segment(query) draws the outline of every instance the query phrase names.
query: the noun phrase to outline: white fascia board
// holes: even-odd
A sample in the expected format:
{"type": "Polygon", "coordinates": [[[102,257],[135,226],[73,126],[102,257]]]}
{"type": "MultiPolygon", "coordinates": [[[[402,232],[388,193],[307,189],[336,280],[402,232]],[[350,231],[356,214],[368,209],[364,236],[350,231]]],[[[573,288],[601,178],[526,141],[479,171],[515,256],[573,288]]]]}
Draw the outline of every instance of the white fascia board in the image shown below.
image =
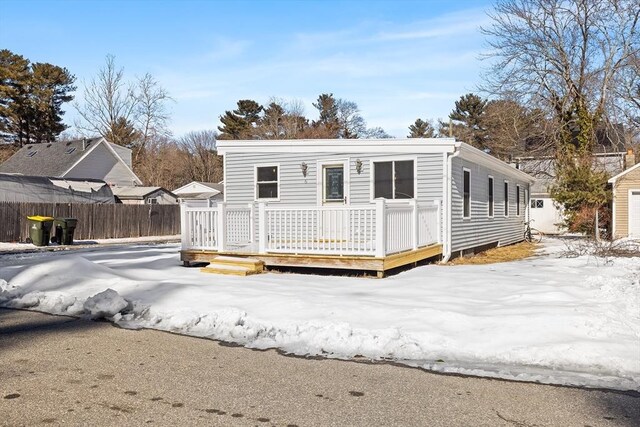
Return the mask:
{"type": "Polygon", "coordinates": [[[368,153],[408,153],[415,154],[453,152],[457,144],[453,138],[430,138],[420,139],[329,139],[307,140],[225,140],[217,141],[218,154],[235,153],[329,153],[335,154],[368,153]]]}
{"type": "Polygon", "coordinates": [[[508,176],[520,179],[530,183],[534,183],[536,179],[530,175],[484,152],[465,143],[460,143],[460,147],[461,157],[465,159],[484,166],[508,176]]]}
{"type": "Polygon", "coordinates": [[[623,171],[617,175],[608,180],[608,183],[614,184],[617,180],[625,175],[630,172],[636,169],[640,168],[640,163],[637,164],[623,171]]]}

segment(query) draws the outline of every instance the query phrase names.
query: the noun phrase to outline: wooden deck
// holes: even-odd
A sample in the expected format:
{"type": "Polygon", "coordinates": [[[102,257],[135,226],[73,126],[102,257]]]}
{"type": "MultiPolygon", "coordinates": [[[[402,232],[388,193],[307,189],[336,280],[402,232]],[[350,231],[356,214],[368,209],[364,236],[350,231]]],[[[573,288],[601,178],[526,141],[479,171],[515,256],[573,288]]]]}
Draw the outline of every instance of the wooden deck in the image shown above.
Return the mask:
{"type": "Polygon", "coordinates": [[[278,254],[260,254],[253,252],[232,251],[222,252],[207,250],[184,250],[180,251],[181,260],[187,266],[193,263],[210,262],[216,257],[221,255],[237,257],[250,257],[264,262],[267,267],[294,267],[332,269],[344,269],[370,271],[375,271],[378,277],[383,277],[386,271],[442,255],[442,244],[435,244],[414,250],[406,251],[383,257],[361,256],[314,255],[278,254]]]}

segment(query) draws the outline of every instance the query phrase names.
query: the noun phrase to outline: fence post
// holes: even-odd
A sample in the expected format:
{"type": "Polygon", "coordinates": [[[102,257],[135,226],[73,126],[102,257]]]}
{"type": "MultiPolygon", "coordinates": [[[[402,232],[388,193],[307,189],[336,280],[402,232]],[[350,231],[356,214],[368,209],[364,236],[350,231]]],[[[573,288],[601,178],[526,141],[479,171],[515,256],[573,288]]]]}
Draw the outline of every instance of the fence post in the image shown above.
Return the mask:
{"type": "Polygon", "coordinates": [[[180,203],[180,223],[181,245],[183,250],[187,249],[188,243],[187,245],[188,239],[188,234],[190,231],[187,225],[186,211],[186,207],[184,203],[180,203]]]}
{"type": "Polygon", "coordinates": [[[442,241],[441,219],[441,201],[439,200],[435,200],[434,203],[437,207],[436,212],[436,243],[440,244],[442,241]]]}
{"type": "Polygon", "coordinates": [[[216,228],[215,232],[217,239],[217,250],[220,252],[224,251],[226,247],[226,242],[227,238],[226,233],[226,203],[221,201],[218,205],[218,214],[216,228]]]}
{"type": "Polygon", "coordinates": [[[253,202],[248,204],[249,206],[250,211],[249,218],[249,226],[250,230],[249,239],[250,243],[254,243],[255,241],[255,205],[253,202]]]}
{"type": "Polygon", "coordinates": [[[267,224],[266,205],[264,202],[260,202],[258,205],[259,236],[258,237],[259,241],[258,252],[262,254],[266,253],[267,241],[267,224]]]}
{"type": "Polygon", "coordinates": [[[416,199],[411,199],[410,204],[412,208],[412,249],[415,250],[418,248],[419,236],[419,227],[418,208],[418,204],[416,199]]]}
{"type": "Polygon", "coordinates": [[[385,257],[386,251],[386,219],[385,198],[375,198],[376,211],[375,250],[375,256],[381,258],[385,257]]]}

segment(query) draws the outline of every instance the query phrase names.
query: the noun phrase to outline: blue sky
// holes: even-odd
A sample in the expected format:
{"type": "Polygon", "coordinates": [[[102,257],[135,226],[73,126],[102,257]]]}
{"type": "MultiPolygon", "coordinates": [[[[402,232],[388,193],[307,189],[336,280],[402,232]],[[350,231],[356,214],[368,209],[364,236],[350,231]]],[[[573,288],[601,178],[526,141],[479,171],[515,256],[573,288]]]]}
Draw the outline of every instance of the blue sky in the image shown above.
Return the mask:
{"type": "MultiPolygon", "coordinates": [[[[191,130],[215,129],[219,123],[218,118],[226,110],[233,109],[237,100],[248,98],[266,104],[271,96],[303,101],[308,118],[318,116],[311,104],[320,93],[332,93],[337,97],[356,102],[370,127],[380,126],[396,137],[406,136],[408,126],[418,118],[446,118],[459,96],[475,90],[485,64],[478,57],[487,47],[478,27],[489,23],[486,13],[491,7],[490,1],[373,1],[369,0],[335,1],[127,1],[123,0],[65,1],[3,0],[0,4],[0,48],[7,48],[36,62],[48,62],[68,68],[77,78],[76,99],[81,102],[83,81],[89,80],[104,63],[106,54],[115,55],[117,63],[131,79],[149,71],[173,96],[171,129],[177,137],[191,130]]],[[[75,115],[72,107],[68,104],[66,120],[71,125],[75,115]]]]}

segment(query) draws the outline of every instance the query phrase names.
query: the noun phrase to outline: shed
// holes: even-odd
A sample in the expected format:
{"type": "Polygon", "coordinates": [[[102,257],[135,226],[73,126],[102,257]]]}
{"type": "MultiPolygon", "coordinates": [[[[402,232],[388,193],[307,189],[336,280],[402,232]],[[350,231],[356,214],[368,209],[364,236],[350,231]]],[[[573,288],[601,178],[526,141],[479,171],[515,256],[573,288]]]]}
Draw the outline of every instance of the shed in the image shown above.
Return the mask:
{"type": "Polygon", "coordinates": [[[135,187],[113,186],[112,190],[117,202],[125,204],[177,204],[177,196],[162,187],[135,187]]]}
{"type": "Polygon", "coordinates": [[[636,238],[640,238],[640,163],[636,164],[633,150],[629,149],[625,157],[626,161],[626,169],[608,181],[612,185],[613,199],[613,238],[623,238],[627,237],[636,238]]]}

